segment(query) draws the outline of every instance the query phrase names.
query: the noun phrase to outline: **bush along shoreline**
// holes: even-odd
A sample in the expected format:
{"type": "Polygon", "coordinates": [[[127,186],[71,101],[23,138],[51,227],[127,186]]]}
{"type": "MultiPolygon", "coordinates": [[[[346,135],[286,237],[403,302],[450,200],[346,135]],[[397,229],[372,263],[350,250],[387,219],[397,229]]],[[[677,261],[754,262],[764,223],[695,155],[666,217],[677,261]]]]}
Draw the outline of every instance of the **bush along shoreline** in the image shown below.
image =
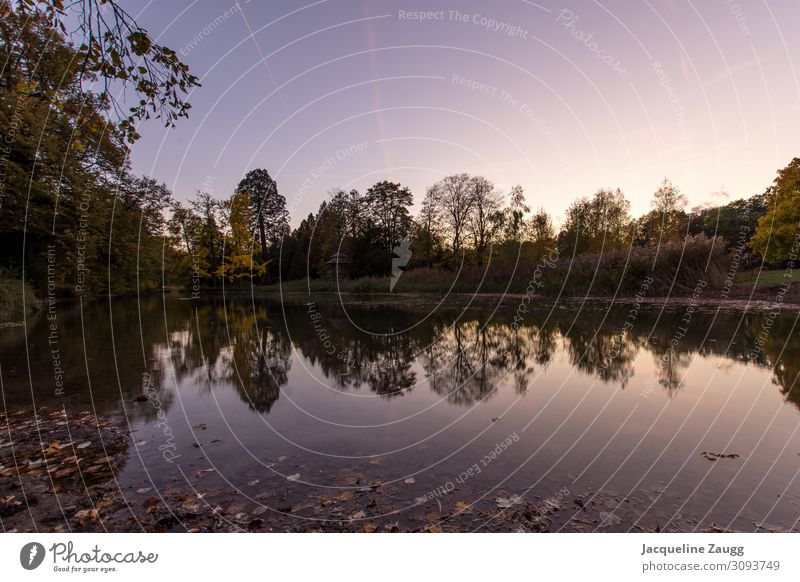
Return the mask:
{"type": "MultiPolygon", "coordinates": [[[[710,291],[725,288],[731,260],[721,239],[697,235],[680,242],[670,242],[659,246],[638,247],[601,254],[587,254],[563,257],[555,248],[545,250],[541,256],[521,261],[516,267],[472,266],[448,270],[420,267],[405,272],[395,282],[393,293],[426,293],[443,295],[448,293],[533,294],[550,297],[564,296],[631,297],[637,294],[644,280],[650,280],[648,296],[689,296],[699,281],[703,280],[710,291]]],[[[390,292],[391,277],[363,277],[355,279],[334,278],[290,281],[263,287],[266,291],[303,292],[337,292],[357,294],[378,294],[390,292]]]]}
{"type": "Polygon", "coordinates": [[[33,314],[42,306],[37,298],[31,285],[5,273],[0,273],[0,325],[21,324],[27,315],[33,314]]]}

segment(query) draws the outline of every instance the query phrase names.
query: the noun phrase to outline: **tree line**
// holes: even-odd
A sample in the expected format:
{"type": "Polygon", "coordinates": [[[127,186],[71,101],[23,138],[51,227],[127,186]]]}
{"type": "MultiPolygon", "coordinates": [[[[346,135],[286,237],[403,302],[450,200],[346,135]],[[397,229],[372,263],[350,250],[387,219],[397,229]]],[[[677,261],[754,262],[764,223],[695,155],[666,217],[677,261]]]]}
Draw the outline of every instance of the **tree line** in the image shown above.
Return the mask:
{"type": "Polygon", "coordinates": [[[632,217],[629,202],[620,189],[601,189],[572,201],[559,228],[544,208],[532,211],[519,184],[504,194],[487,178],[464,173],[446,176],[428,188],[415,217],[410,213],[413,200],[409,189],[399,184],[381,181],[365,192],[333,190],[315,213],[309,214],[282,242],[273,260],[281,262],[275,273],[283,280],[324,276],[326,260],[335,252],[345,253],[351,260],[350,277],[388,275],[397,244],[406,236],[413,252],[408,268],[421,267],[452,270],[469,265],[501,270],[532,264],[554,248],[561,257],[608,254],[627,249],[680,244],[692,237],[718,238],[728,251],[740,254],[740,266],[756,266],[763,258],[772,263],[786,262],[797,249],[800,191],[800,159],[795,158],[764,193],[718,205],[687,210],[687,198],[666,178],[653,192],[650,211],[639,217],[632,217]]]}
{"type": "MultiPolygon", "coordinates": [[[[416,213],[410,188],[384,179],[364,191],[333,189],[317,209],[291,229],[286,199],[267,169],[250,170],[224,200],[200,191],[187,201],[179,201],[163,183],[133,173],[128,162],[134,119],[166,108],[167,124],[186,113],[188,105],[175,94],[162,96],[163,86],[145,84],[142,102],[126,118],[116,119],[107,91],[91,92],[85,81],[147,74],[140,71],[125,72],[90,47],[71,44],[49,11],[12,10],[8,2],[0,1],[0,60],[5,64],[0,73],[0,130],[2,137],[0,184],[0,266],[4,277],[25,277],[38,290],[57,289],[59,293],[122,293],[168,286],[268,283],[326,276],[328,259],[337,252],[349,257],[348,277],[386,277],[404,240],[412,252],[406,269],[425,268],[453,271],[466,266],[501,270],[531,265],[554,248],[563,257],[613,253],[625,249],[679,243],[690,237],[719,237],[747,263],[782,263],[796,256],[800,202],[800,158],[792,160],[764,193],[718,206],[687,210],[687,198],[667,178],[654,191],[649,212],[633,218],[626,195],[618,189],[602,189],[573,201],[558,228],[544,209],[531,210],[521,185],[504,192],[485,177],[462,173],[445,176],[427,189],[416,213]]],[[[130,33],[128,59],[139,52],[149,55],[138,34],[130,33]]],[[[162,67],[177,67],[174,75],[188,74],[179,62],[161,58],[162,67]]]]}

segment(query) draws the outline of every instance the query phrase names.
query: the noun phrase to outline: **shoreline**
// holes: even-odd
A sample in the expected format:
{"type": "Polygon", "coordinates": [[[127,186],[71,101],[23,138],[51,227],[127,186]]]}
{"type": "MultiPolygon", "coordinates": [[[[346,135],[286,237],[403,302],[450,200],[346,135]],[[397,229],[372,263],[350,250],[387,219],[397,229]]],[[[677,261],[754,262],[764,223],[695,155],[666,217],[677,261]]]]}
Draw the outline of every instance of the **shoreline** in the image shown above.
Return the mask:
{"type": "MultiPolygon", "coordinates": [[[[650,309],[668,309],[693,305],[703,308],[716,308],[720,310],[758,312],[767,312],[777,310],[791,312],[800,312],[800,297],[787,301],[770,300],[765,293],[754,293],[751,297],[731,296],[724,298],[713,296],[705,298],[694,298],[690,295],[656,296],[649,297],[621,296],[572,296],[556,297],[541,295],[532,296],[541,304],[537,307],[541,309],[561,303],[573,306],[580,304],[616,306],[624,306],[639,303],[650,309]]],[[[256,288],[238,293],[229,291],[218,296],[247,294],[257,298],[262,297],[281,299],[286,303],[305,303],[309,297],[344,297],[348,305],[360,304],[369,305],[379,305],[383,304],[406,305],[417,303],[419,305],[441,304],[442,308],[463,306],[465,303],[479,307],[485,306],[486,302],[498,300],[502,307],[507,307],[509,301],[520,301],[528,296],[523,293],[500,293],[496,292],[476,293],[451,293],[445,296],[434,293],[416,292],[376,293],[364,293],[325,291],[313,291],[309,292],[270,290],[256,288]]]]}
{"type": "MultiPolygon", "coordinates": [[[[530,295],[523,293],[479,292],[475,293],[453,292],[446,295],[427,291],[370,292],[314,290],[304,291],[294,289],[284,290],[273,286],[206,288],[200,290],[199,297],[187,294],[186,290],[173,287],[149,290],[134,294],[112,294],[111,298],[124,299],[134,297],[176,297],[183,300],[235,297],[265,298],[291,304],[307,303],[309,298],[316,298],[327,304],[334,298],[344,298],[342,302],[348,305],[421,307],[435,305],[442,309],[465,308],[482,308],[499,303],[500,308],[507,308],[512,301],[520,301],[528,297],[538,302],[534,309],[544,309],[560,304],[576,307],[581,306],[627,306],[638,303],[650,310],[670,310],[691,305],[709,311],[721,310],[727,311],[766,312],[778,311],[793,313],[800,312],[800,288],[791,290],[782,300],[778,300],[779,286],[737,286],[727,297],[720,297],[719,290],[714,290],[706,297],[694,297],[690,294],[660,295],[641,297],[626,295],[613,296],[603,295],[570,296],[530,295]]],[[[24,326],[24,321],[11,320],[0,321],[0,329],[24,326]]],[[[77,303],[78,298],[55,299],[57,304],[66,305],[77,303]]],[[[108,300],[109,295],[86,297],[89,301],[108,300]]],[[[29,319],[36,316],[42,309],[38,309],[27,315],[29,319]]]]}

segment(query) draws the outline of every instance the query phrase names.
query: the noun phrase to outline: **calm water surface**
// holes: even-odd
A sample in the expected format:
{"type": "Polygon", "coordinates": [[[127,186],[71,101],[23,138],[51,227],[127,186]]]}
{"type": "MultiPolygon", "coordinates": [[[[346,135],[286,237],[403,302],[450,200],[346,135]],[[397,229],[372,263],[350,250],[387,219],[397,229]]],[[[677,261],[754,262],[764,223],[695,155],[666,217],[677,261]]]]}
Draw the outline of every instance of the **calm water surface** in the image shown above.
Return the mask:
{"type": "Polygon", "coordinates": [[[396,521],[407,525],[449,517],[458,531],[503,529],[476,512],[459,512],[458,502],[489,508],[516,495],[551,512],[552,530],[706,529],[718,526],[744,530],[797,528],[800,515],[800,386],[800,348],[794,314],[780,314],[765,326],[766,314],[654,309],[560,306],[528,312],[515,327],[512,307],[458,310],[362,304],[344,306],[333,300],[291,305],[245,297],[236,300],[124,299],[58,307],[56,336],[42,313],[22,328],[0,329],[3,390],[6,408],[44,404],[70,410],[93,409],[133,431],[127,461],[117,479],[132,499],[140,488],[164,488],[188,483],[212,503],[250,507],[258,503],[285,517],[289,529],[313,528],[315,521],[348,518],[339,507],[323,500],[381,485],[382,498],[369,514],[380,523],[396,521]],[[65,381],[64,394],[56,394],[52,348],[57,350],[65,381]],[[702,452],[739,455],[710,461],[702,452]]]}

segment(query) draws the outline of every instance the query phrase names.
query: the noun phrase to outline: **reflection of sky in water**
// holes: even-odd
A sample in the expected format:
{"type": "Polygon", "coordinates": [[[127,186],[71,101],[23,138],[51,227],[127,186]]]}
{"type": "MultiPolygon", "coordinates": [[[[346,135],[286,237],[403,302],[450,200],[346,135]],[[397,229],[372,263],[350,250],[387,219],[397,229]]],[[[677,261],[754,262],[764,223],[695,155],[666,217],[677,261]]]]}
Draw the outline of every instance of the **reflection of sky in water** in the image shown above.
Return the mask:
{"type": "MultiPolygon", "coordinates": [[[[223,486],[237,488],[257,477],[268,487],[285,487],[290,473],[318,488],[348,488],[347,476],[355,472],[387,483],[413,476],[416,484],[407,486],[407,503],[470,467],[512,433],[520,438],[465,485],[464,497],[472,499],[497,487],[547,497],[564,485],[572,491],[606,490],[651,492],[635,501],[657,511],[702,517],[751,529],[754,520],[791,526],[798,512],[798,395],[790,389],[797,376],[798,336],[790,334],[793,317],[780,316],[761,352],[754,350],[763,315],[697,313],[675,351],[667,350],[683,313],[640,313],[632,332],[620,335],[627,310],[535,313],[514,333],[505,314],[439,313],[417,324],[425,313],[411,310],[317,306],[331,341],[326,345],[310,321],[305,307],[259,304],[254,314],[251,303],[141,302],[119,300],[113,305],[114,333],[110,334],[105,303],[84,307],[85,357],[79,312],[64,306],[60,319],[67,384],[67,404],[126,417],[140,446],[131,456],[121,480],[132,485],[145,482],[144,470],[157,485],[206,466],[217,467],[223,486]],[[135,402],[147,371],[152,375],[159,400],[135,402]],[[741,458],[711,462],[699,456],[702,451],[736,453],[741,458]],[[168,448],[176,463],[163,461],[168,448]],[[655,494],[667,485],[669,496],[655,494]]],[[[21,329],[2,330],[4,388],[8,407],[31,401],[21,329]]],[[[36,320],[28,337],[33,393],[38,403],[61,403],[53,394],[44,321],[36,320]]]]}

